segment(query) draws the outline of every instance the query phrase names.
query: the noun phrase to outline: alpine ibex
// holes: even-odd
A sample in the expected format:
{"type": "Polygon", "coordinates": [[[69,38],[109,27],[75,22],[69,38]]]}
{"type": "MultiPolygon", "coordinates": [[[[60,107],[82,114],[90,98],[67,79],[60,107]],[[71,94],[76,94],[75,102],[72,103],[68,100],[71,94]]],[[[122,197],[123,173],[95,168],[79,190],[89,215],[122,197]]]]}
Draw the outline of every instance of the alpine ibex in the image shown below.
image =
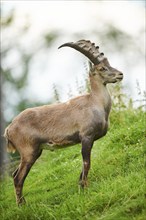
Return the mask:
{"type": "Polygon", "coordinates": [[[7,145],[8,151],[12,152],[16,150],[20,153],[21,159],[20,166],[13,172],[14,183],[16,194],[16,200],[19,205],[25,202],[22,192],[24,181],[32,166],[41,154],[43,149],[57,149],[81,143],[82,147],[83,167],[80,175],[79,182],[82,187],[87,186],[87,177],[90,166],[90,157],[91,151],[94,141],[102,137],[107,133],[108,125],[108,118],[111,107],[111,99],[106,86],[107,83],[114,83],[123,79],[123,74],[115,68],[111,67],[108,61],[104,56],[104,54],[99,52],[99,47],[89,41],[81,40],[74,43],[72,42],[63,44],[59,48],[66,46],[71,47],[79,51],[87,57],[88,57],[90,61],[89,79],[90,77],[91,92],[88,94],[82,95],[72,99],[64,103],[40,106],[40,107],[29,108],[20,113],[5,130],[5,137],[7,141],[7,145]]]}

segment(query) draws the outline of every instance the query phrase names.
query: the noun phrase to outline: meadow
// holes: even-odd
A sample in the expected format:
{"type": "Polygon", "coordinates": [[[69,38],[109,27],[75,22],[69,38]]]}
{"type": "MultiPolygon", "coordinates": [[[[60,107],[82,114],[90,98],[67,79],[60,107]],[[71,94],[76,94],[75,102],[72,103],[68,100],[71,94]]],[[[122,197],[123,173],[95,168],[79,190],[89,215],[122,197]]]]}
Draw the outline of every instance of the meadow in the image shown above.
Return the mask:
{"type": "Polygon", "coordinates": [[[88,176],[89,186],[83,190],[78,185],[78,181],[82,166],[81,147],[82,146],[78,145],[52,152],[44,150],[42,155],[32,168],[24,184],[24,193],[27,204],[20,207],[16,206],[12,177],[8,174],[0,184],[0,220],[31,220],[35,219],[42,220],[142,220],[146,219],[145,204],[145,173],[144,169],[145,121],[145,113],[139,109],[126,109],[111,112],[110,119],[111,123],[110,128],[106,136],[95,142],[92,151],[91,169],[88,176]]]}

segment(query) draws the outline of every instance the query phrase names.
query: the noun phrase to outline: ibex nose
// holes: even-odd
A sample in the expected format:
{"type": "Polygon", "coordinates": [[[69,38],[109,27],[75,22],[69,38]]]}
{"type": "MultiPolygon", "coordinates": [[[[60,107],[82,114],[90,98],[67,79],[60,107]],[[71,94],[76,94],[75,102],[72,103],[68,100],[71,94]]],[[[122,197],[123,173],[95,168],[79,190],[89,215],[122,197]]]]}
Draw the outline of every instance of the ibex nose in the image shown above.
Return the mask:
{"type": "Polygon", "coordinates": [[[123,78],[123,73],[121,72],[119,72],[117,76],[118,79],[122,80],[123,78]]]}
{"type": "Polygon", "coordinates": [[[120,71],[119,75],[123,76],[123,73],[121,72],[120,71]]]}

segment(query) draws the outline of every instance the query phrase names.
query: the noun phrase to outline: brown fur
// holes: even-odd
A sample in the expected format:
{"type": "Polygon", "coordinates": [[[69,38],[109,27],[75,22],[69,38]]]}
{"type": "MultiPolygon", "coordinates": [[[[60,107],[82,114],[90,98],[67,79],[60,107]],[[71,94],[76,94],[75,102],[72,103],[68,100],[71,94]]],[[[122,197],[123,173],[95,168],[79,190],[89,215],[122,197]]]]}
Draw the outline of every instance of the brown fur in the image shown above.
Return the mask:
{"type": "Polygon", "coordinates": [[[98,65],[91,67],[90,75],[91,93],[74,98],[65,103],[41,106],[27,109],[20,113],[5,130],[5,138],[6,136],[9,151],[14,151],[15,149],[20,153],[21,159],[20,165],[14,173],[13,175],[16,194],[16,199],[18,204],[22,204],[25,201],[22,195],[22,190],[25,179],[31,167],[40,155],[43,148],[51,150],[68,146],[78,143],[82,143],[83,170],[80,176],[80,183],[82,187],[87,186],[87,177],[90,166],[90,159],[91,149],[94,141],[100,138],[106,134],[108,127],[108,117],[111,106],[111,101],[110,96],[106,87],[107,83],[115,82],[121,80],[123,76],[121,72],[111,67],[106,58],[98,65]],[[107,68],[106,73],[102,69],[103,67],[107,68]]]}

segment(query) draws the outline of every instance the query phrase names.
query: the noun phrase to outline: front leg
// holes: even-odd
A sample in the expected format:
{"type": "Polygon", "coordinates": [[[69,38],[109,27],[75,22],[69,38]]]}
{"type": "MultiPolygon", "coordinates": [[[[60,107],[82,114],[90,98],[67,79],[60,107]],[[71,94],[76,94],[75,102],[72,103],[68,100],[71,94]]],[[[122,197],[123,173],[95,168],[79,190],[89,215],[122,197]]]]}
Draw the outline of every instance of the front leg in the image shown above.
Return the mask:
{"type": "Polygon", "coordinates": [[[93,145],[93,141],[89,138],[83,138],[82,141],[82,152],[81,150],[83,161],[83,166],[82,171],[80,175],[79,183],[83,188],[88,185],[87,182],[87,176],[90,168],[90,164],[91,150],[93,145]]]}

